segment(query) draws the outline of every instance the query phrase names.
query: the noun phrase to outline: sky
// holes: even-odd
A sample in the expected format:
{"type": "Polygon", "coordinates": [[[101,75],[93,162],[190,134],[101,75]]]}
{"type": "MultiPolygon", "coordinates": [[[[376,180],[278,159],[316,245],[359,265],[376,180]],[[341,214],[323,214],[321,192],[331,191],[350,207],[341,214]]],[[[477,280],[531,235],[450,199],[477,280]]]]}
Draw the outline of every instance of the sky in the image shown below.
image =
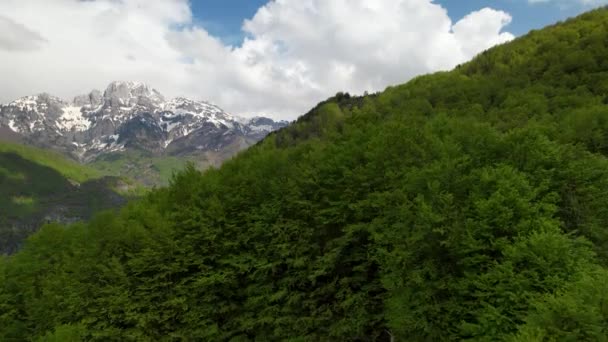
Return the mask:
{"type": "Polygon", "coordinates": [[[355,94],[380,91],[391,85],[403,83],[418,75],[451,68],[469,60],[484,50],[509,41],[528,32],[576,15],[597,6],[608,4],[607,0],[247,0],[0,0],[0,102],[8,102],[21,96],[47,92],[67,100],[93,89],[103,90],[110,81],[127,80],[146,82],[168,97],[183,96],[214,103],[233,114],[247,117],[263,115],[278,119],[293,120],[322,100],[342,90],[355,94]]]}
{"type": "MultiPolygon", "coordinates": [[[[453,0],[440,0],[434,2],[446,8],[450,17],[455,20],[463,17],[469,13],[487,7],[505,11],[513,17],[513,21],[508,25],[508,31],[518,36],[522,35],[533,29],[538,29],[564,19],[575,16],[588,9],[608,3],[608,1],[592,0],[583,1],[571,0],[558,1],[554,0],[453,0]]],[[[212,34],[219,38],[227,44],[240,44],[245,36],[242,30],[242,23],[245,18],[251,18],[257,11],[261,7],[269,1],[265,0],[195,0],[191,1],[193,16],[212,34]]]]}

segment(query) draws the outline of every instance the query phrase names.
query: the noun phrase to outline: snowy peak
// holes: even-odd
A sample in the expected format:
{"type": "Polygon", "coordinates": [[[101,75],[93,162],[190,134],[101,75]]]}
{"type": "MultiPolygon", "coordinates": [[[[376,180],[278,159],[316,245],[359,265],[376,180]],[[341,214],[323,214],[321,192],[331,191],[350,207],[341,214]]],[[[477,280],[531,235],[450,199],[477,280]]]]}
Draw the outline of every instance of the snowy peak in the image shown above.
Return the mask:
{"type": "Polygon", "coordinates": [[[48,109],[52,107],[58,108],[66,104],[64,101],[56,97],[50,95],[46,93],[41,93],[43,94],[22,97],[11,102],[7,105],[23,111],[34,112],[44,112],[48,109]]]}
{"type": "Polygon", "coordinates": [[[248,119],[247,124],[255,126],[271,125],[275,125],[278,123],[282,122],[287,123],[286,121],[275,122],[274,120],[270,119],[271,118],[257,116],[250,119],[248,119]]]}
{"type": "Polygon", "coordinates": [[[178,97],[167,102],[163,105],[163,109],[167,111],[171,111],[178,114],[182,114],[203,115],[215,113],[225,113],[222,109],[212,104],[202,101],[196,101],[192,100],[182,97],[178,97]]]}
{"type": "Polygon", "coordinates": [[[288,125],[289,123],[286,121],[275,121],[269,118],[265,117],[254,117],[247,120],[245,123],[244,127],[246,127],[248,135],[256,138],[257,139],[262,139],[266,135],[271,132],[279,129],[288,125]]]}
{"type": "Polygon", "coordinates": [[[29,112],[33,111],[37,111],[38,105],[38,96],[26,96],[15,100],[6,105],[6,107],[12,107],[22,111],[26,111],[29,112]]]}
{"type": "Polygon", "coordinates": [[[76,96],[71,103],[45,93],[23,97],[5,105],[0,105],[0,126],[8,127],[38,145],[57,147],[83,161],[93,160],[101,154],[136,148],[156,154],[184,154],[211,151],[217,152],[230,146],[243,148],[259,140],[272,131],[286,126],[288,122],[276,122],[269,118],[259,117],[248,119],[232,116],[217,106],[204,101],[196,101],[182,97],[178,97],[167,101],[158,91],[143,83],[137,82],[113,82],[106,87],[105,92],[94,90],[87,94],[76,96]]]}
{"type": "Polygon", "coordinates": [[[48,125],[56,121],[63,113],[63,108],[69,104],[58,98],[45,93],[42,94],[22,97],[11,102],[5,105],[0,105],[0,124],[9,127],[12,131],[23,134],[36,132],[45,130],[48,125]]]}
{"type": "Polygon", "coordinates": [[[104,99],[113,107],[132,107],[136,105],[139,105],[148,107],[153,105],[157,105],[165,101],[161,93],[145,84],[138,82],[128,82],[116,81],[109,84],[103,95],[104,99]]]}
{"type": "Polygon", "coordinates": [[[106,88],[104,93],[104,97],[115,95],[128,96],[149,96],[155,93],[159,93],[146,84],[141,82],[127,81],[112,81],[106,88]]]}
{"type": "Polygon", "coordinates": [[[196,101],[181,97],[178,97],[163,104],[162,109],[164,113],[163,118],[174,120],[176,116],[186,117],[190,116],[190,121],[201,122],[208,122],[220,128],[222,127],[233,128],[236,122],[235,118],[227,113],[217,106],[204,101],[196,101]]]}

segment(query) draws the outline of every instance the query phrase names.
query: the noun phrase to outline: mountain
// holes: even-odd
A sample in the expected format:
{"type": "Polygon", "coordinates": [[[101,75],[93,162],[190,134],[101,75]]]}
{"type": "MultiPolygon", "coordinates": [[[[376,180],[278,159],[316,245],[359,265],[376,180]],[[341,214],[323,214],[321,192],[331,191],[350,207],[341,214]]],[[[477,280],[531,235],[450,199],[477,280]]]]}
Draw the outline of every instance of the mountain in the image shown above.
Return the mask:
{"type": "Polygon", "coordinates": [[[130,151],[142,152],[151,158],[171,156],[176,157],[189,157],[198,162],[216,165],[263,138],[267,134],[288,124],[284,121],[276,122],[272,119],[260,117],[245,119],[230,115],[218,107],[209,103],[180,97],[168,100],[156,90],[143,83],[135,82],[113,82],[102,92],[93,89],[89,94],[77,96],[69,102],[48,94],[42,94],[24,97],[0,106],[0,127],[9,128],[12,132],[20,135],[29,143],[39,147],[54,149],[68,155],[81,162],[88,163],[96,161],[102,156],[119,153],[130,151]]]}
{"type": "Polygon", "coordinates": [[[599,9],[491,49],[451,71],[422,76],[374,95],[361,97],[339,94],[318,105],[289,127],[279,130],[216,169],[202,172],[190,167],[177,175],[169,187],[153,190],[146,198],[115,213],[101,214],[86,224],[47,226],[30,238],[20,253],[0,261],[0,340],[263,341],[605,341],[608,330],[608,59],[608,9],[599,9]]]}
{"type": "Polygon", "coordinates": [[[47,222],[55,222],[70,223],[91,218],[94,213],[100,210],[115,208],[125,204],[134,188],[130,183],[120,178],[103,176],[100,172],[69,160],[59,154],[23,145],[0,141],[0,188],[3,192],[0,196],[0,254],[15,252],[25,239],[47,222]]]}

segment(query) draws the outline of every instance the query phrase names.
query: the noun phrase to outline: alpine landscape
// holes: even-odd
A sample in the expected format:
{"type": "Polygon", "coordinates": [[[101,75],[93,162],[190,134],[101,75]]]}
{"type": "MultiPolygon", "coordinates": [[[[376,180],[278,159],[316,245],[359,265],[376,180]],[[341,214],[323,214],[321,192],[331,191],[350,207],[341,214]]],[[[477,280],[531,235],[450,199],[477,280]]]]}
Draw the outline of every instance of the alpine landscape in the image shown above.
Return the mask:
{"type": "Polygon", "coordinates": [[[608,331],[608,130],[608,8],[603,1],[489,1],[485,4],[440,0],[230,1],[222,3],[173,0],[7,1],[0,6],[0,66],[9,83],[1,85],[0,136],[0,341],[607,341],[608,331]],[[91,84],[86,76],[110,85],[67,99],[60,97],[91,84]],[[73,40],[81,44],[78,52],[64,49],[73,40]],[[153,80],[170,97],[151,87],[153,80]],[[146,81],[108,81],[119,77],[146,81]]]}

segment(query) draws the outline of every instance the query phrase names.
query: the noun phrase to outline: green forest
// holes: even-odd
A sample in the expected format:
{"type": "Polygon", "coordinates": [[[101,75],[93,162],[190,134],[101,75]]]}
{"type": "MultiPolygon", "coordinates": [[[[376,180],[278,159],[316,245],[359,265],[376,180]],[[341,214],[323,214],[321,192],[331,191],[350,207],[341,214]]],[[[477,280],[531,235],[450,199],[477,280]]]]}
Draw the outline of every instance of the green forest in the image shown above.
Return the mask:
{"type": "Polygon", "coordinates": [[[156,189],[119,211],[99,214],[89,222],[63,226],[51,223],[32,236],[18,253],[0,260],[0,341],[518,341],[608,341],[608,9],[598,9],[491,49],[453,70],[419,77],[376,94],[360,97],[340,93],[315,107],[291,126],[274,133],[219,168],[201,172],[192,167],[174,175],[168,187],[156,189]]]}

